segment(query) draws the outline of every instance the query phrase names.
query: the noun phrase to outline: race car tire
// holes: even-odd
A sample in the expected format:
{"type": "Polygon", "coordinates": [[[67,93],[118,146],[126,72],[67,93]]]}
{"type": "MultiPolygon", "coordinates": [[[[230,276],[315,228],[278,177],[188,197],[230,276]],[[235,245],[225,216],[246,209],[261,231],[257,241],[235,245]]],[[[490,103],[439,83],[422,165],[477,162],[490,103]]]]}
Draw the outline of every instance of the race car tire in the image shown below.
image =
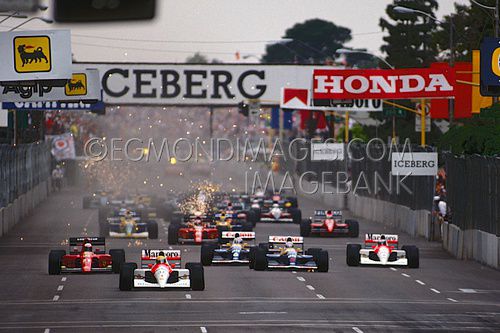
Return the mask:
{"type": "Polygon", "coordinates": [[[255,254],[258,249],[258,248],[254,246],[250,248],[249,253],[249,267],[250,269],[254,269],[255,263],[255,254]]]}
{"type": "Polygon", "coordinates": [[[112,270],[115,274],[120,272],[120,269],[121,265],[125,263],[125,251],[122,249],[111,249],[110,248],[109,253],[112,258],[112,270]]]}
{"type": "Polygon", "coordinates": [[[83,209],[87,209],[90,208],[90,198],[88,197],[84,197],[83,200],[82,204],[83,208],[83,209]]]}
{"type": "Polygon", "coordinates": [[[62,257],[66,254],[66,250],[51,250],[49,253],[48,271],[49,275],[59,275],[61,271],[61,261],[62,257]]]}
{"type": "Polygon", "coordinates": [[[297,208],[298,206],[298,202],[296,197],[288,197],[287,196],[286,201],[291,203],[291,207],[297,208]]]}
{"type": "Polygon", "coordinates": [[[147,226],[148,234],[148,238],[151,239],[157,239],[158,237],[158,225],[156,221],[148,221],[147,226]]]}
{"type": "Polygon", "coordinates": [[[246,217],[247,221],[251,223],[254,228],[256,225],[256,219],[254,210],[250,209],[246,214],[246,217]]]}
{"type": "Polygon", "coordinates": [[[218,236],[218,242],[223,244],[224,240],[222,237],[222,232],[229,231],[229,228],[226,226],[217,226],[218,236]]]}
{"type": "Polygon", "coordinates": [[[259,243],[258,246],[259,249],[262,249],[267,251],[267,250],[269,247],[269,243],[259,243]]]}
{"type": "Polygon", "coordinates": [[[301,210],[297,208],[293,208],[293,207],[289,209],[289,211],[290,213],[294,224],[300,224],[302,220],[302,217],[301,210]]]}
{"type": "Polygon", "coordinates": [[[204,273],[204,269],[202,264],[200,263],[187,263],[185,267],[185,268],[189,270],[190,274],[189,276],[191,285],[191,289],[197,291],[201,291],[205,289],[204,273]]]}
{"type": "Polygon", "coordinates": [[[99,233],[100,237],[108,237],[109,235],[109,223],[106,221],[102,222],[99,222],[99,233]]]}
{"type": "Polygon", "coordinates": [[[348,219],[344,222],[348,224],[349,230],[349,237],[356,238],[359,236],[359,222],[355,220],[352,220],[348,219]]]}
{"type": "Polygon", "coordinates": [[[123,263],[121,266],[119,273],[120,273],[119,280],[119,289],[122,291],[130,291],[133,289],[134,283],[134,272],[136,268],[137,270],[137,264],[135,263],[123,263]]]}
{"type": "Polygon", "coordinates": [[[257,208],[252,208],[251,211],[253,212],[252,217],[253,218],[252,222],[254,225],[255,226],[259,221],[260,223],[261,214],[261,210],[257,208]]]}
{"type": "Polygon", "coordinates": [[[105,223],[108,221],[106,221],[108,216],[109,208],[107,207],[100,207],[98,210],[98,222],[101,223],[105,223]]]}
{"type": "Polygon", "coordinates": [[[304,219],[301,221],[300,228],[300,235],[303,237],[309,237],[311,232],[311,220],[309,219],[304,219]]]}
{"type": "Polygon", "coordinates": [[[328,272],[329,268],[329,255],[327,251],[323,250],[322,250],[318,252],[315,257],[316,264],[318,268],[317,271],[320,272],[328,272]]]}
{"type": "Polygon", "coordinates": [[[360,255],[361,245],[359,244],[347,244],[346,253],[346,262],[348,266],[359,266],[360,260],[360,255]]]}
{"type": "Polygon", "coordinates": [[[201,249],[201,262],[203,266],[209,266],[213,263],[212,262],[214,255],[214,251],[215,247],[214,244],[202,244],[201,249]]]}
{"type": "Polygon", "coordinates": [[[419,268],[419,250],[416,246],[410,245],[406,245],[402,247],[402,250],[406,252],[406,256],[408,261],[408,267],[411,268],[419,268]]]}
{"type": "Polygon", "coordinates": [[[168,228],[168,244],[170,245],[174,245],[178,244],[178,234],[179,226],[174,224],[170,224],[168,228]]]}
{"type": "Polygon", "coordinates": [[[267,256],[266,255],[267,251],[262,249],[257,249],[257,251],[255,253],[255,260],[254,269],[258,271],[262,271],[268,268],[268,264],[267,256]]]}
{"type": "Polygon", "coordinates": [[[306,256],[307,255],[312,255],[316,261],[316,258],[318,255],[322,250],[321,248],[310,248],[305,251],[306,256]]]}
{"type": "Polygon", "coordinates": [[[178,212],[173,212],[172,215],[171,220],[171,224],[175,224],[177,225],[182,223],[183,219],[183,214],[178,212]]]}
{"type": "Polygon", "coordinates": [[[246,222],[246,221],[242,223],[242,229],[240,230],[245,231],[253,231],[253,229],[254,225],[250,222],[246,222]]]}

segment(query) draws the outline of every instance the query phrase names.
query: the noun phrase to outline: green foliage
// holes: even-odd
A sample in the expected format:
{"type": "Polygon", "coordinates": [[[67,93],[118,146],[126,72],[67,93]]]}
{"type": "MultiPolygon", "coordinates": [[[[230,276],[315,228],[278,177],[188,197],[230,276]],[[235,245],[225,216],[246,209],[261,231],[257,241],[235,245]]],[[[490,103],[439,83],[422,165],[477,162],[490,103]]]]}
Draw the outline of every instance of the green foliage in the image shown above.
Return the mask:
{"type": "MultiPolygon", "coordinates": [[[[351,129],[350,127],[349,134],[349,138],[350,140],[355,139],[360,139],[364,141],[364,142],[368,142],[369,137],[368,136],[365,132],[363,127],[359,124],[354,124],[351,129]]],[[[344,140],[345,136],[345,126],[344,126],[340,128],[336,137],[337,141],[341,142],[344,140]]]]}
{"type": "Polygon", "coordinates": [[[195,53],[195,54],[186,58],[186,63],[196,63],[204,64],[209,62],[208,58],[204,55],[198,52],[195,53]]]}
{"type": "Polygon", "coordinates": [[[333,57],[337,49],[341,48],[343,44],[351,40],[351,33],[350,29],[340,26],[335,25],[334,23],[319,19],[312,19],[304,22],[295,24],[292,28],[287,29],[283,38],[292,39],[294,41],[275,43],[266,47],[266,53],[261,60],[265,63],[322,63],[326,60],[333,57]]]}
{"type": "MultiPolygon", "coordinates": [[[[479,49],[482,38],[486,36],[494,36],[494,19],[493,10],[484,9],[477,5],[471,3],[466,5],[455,4],[455,13],[452,14],[453,23],[455,27],[454,33],[455,61],[472,61],[472,50],[479,49]]],[[[441,54],[441,60],[447,61],[449,57],[450,16],[448,15],[443,18],[443,23],[440,28],[434,31],[432,35],[432,39],[437,46],[438,50],[441,54]]],[[[480,3],[489,6],[495,6],[496,0],[481,0],[480,3]]]]}
{"type": "Polygon", "coordinates": [[[422,11],[430,15],[435,16],[435,12],[439,6],[437,0],[394,0],[393,4],[387,7],[386,12],[393,23],[381,18],[379,24],[382,29],[388,31],[389,35],[383,38],[385,43],[380,49],[387,54],[386,60],[395,67],[404,68],[425,67],[434,61],[437,54],[437,49],[436,45],[432,43],[430,32],[436,28],[436,22],[433,20],[421,14],[407,13],[398,13],[393,10],[394,6],[402,6],[422,11]]]}

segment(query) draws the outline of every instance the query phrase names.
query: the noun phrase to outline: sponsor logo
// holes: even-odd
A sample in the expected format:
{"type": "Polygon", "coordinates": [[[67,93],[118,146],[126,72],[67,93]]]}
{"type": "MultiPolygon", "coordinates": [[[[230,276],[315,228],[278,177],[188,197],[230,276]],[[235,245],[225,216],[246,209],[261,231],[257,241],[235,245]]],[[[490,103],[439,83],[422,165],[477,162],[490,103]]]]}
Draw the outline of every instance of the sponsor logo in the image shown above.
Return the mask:
{"type": "Polygon", "coordinates": [[[491,70],[495,75],[500,77],[500,48],[496,48],[493,52],[491,58],[491,70]]]}
{"type": "Polygon", "coordinates": [[[50,38],[47,36],[20,36],[14,38],[14,65],[16,72],[21,73],[50,72],[52,67],[51,60],[51,51],[50,38]]]}
{"type": "Polygon", "coordinates": [[[87,93],[87,78],[86,74],[82,73],[74,73],[73,75],[72,73],[72,78],[68,81],[65,87],[65,94],[68,96],[77,96],[86,95],[87,93]]]}

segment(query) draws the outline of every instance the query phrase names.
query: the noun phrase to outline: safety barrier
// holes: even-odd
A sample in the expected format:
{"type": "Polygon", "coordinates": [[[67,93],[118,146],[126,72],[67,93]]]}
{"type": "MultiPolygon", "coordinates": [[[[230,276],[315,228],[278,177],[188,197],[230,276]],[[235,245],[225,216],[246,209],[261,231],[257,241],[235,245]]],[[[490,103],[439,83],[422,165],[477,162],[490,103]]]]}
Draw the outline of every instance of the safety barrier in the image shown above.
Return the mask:
{"type": "Polygon", "coordinates": [[[476,229],[462,230],[458,226],[444,222],[443,227],[443,248],[455,257],[459,259],[472,259],[489,266],[496,268],[500,268],[500,238],[493,234],[487,233],[476,229]]]}

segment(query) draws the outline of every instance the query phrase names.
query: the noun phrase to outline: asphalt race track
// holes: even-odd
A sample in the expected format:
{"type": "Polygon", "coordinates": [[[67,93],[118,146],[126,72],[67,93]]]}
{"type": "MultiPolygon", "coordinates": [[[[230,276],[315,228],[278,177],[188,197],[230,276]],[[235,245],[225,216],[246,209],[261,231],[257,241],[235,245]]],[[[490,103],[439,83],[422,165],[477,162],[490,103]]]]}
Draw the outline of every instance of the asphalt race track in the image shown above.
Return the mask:
{"type": "MultiPolygon", "coordinates": [[[[94,235],[98,233],[97,210],[82,210],[82,197],[87,192],[78,188],[66,188],[54,194],[28,218],[15,226],[13,230],[0,239],[0,263],[2,270],[0,277],[0,331],[15,332],[171,332],[246,332],[261,331],[274,332],[284,328],[288,332],[316,331],[358,332],[449,331],[478,332],[500,332],[500,272],[473,262],[455,260],[442,250],[439,243],[431,243],[400,234],[401,245],[414,244],[420,248],[420,269],[365,267],[347,267],[345,260],[346,243],[361,242],[365,232],[398,232],[365,220],[360,220],[360,238],[306,238],[305,247],[321,247],[329,251],[331,270],[327,273],[253,271],[246,267],[205,267],[206,291],[141,291],[123,292],[118,290],[118,275],[106,274],[49,276],[47,270],[49,249],[68,248],[63,243],[69,236],[94,235]]],[[[160,225],[160,237],[157,241],[146,240],[139,242],[112,239],[108,240],[107,248],[125,248],[127,261],[139,262],[140,248],[168,248],[166,233],[168,222],[162,221],[160,225]]],[[[268,235],[298,235],[299,225],[272,225],[258,224],[256,229],[258,241],[266,241],[268,235]]],[[[178,246],[182,250],[183,262],[200,261],[200,248],[195,246],[178,246]]],[[[309,216],[315,208],[332,208],[317,205],[306,198],[298,197],[304,216],[309,216]]],[[[226,172],[221,165],[215,175],[215,181],[225,181],[226,172]]],[[[354,216],[356,212],[343,212],[348,216],[354,216]]]]}

